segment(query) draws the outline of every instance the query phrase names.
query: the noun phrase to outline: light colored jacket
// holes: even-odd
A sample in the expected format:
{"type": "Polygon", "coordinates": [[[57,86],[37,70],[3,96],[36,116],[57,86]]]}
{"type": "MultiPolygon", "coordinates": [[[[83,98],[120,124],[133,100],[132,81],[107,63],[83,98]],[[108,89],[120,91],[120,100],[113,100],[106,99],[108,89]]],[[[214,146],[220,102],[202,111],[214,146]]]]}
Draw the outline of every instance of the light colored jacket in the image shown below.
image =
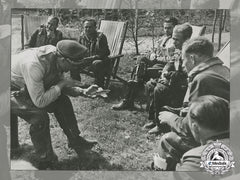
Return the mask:
{"type": "Polygon", "coordinates": [[[55,56],[56,47],[51,45],[48,45],[37,48],[31,48],[12,56],[11,71],[11,83],[18,86],[20,88],[26,87],[28,91],[30,97],[32,101],[36,107],[41,108],[45,107],[56,100],[60,95],[61,91],[57,84],[62,78],[63,74],[58,68],[56,64],[56,54],[55,56]]]}

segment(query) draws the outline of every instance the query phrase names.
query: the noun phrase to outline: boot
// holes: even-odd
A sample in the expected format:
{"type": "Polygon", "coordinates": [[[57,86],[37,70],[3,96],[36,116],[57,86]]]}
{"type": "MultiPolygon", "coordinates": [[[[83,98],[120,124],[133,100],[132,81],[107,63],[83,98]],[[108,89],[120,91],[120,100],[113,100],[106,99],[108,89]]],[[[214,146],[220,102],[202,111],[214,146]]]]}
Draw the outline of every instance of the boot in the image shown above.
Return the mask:
{"type": "Polygon", "coordinates": [[[54,152],[52,153],[51,154],[46,156],[47,155],[43,156],[45,155],[40,156],[40,158],[37,166],[39,167],[36,167],[40,170],[54,170],[56,163],[58,163],[58,158],[57,156],[54,152]]]}
{"type": "Polygon", "coordinates": [[[80,136],[76,136],[78,137],[73,138],[70,140],[69,141],[69,145],[68,143],[69,148],[71,148],[77,151],[81,151],[88,150],[92,149],[94,145],[95,146],[98,142],[95,140],[87,140],[80,136]]]}
{"type": "Polygon", "coordinates": [[[156,126],[147,132],[150,134],[157,134],[155,135],[160,134],[160,130],[159,126],[156,126]]]}
{"type": "Polygon", "coordinates": [[[112,106],[111,109],[116,110],[121,110],[132,109],[134,107],[134,103],[128,100],[129,99],[124,99],[123,101],[118,104],[112,106]]]}
{"type": "Polygon", "coordinates": [[[170,132],[171,130],[170,126],[166,124],[162,124],[158,123],[160,124],[157,123],[157,125],[155,127],[148,131],[149,134],[154,134],[158,135],[158,134],[170,132]]]}
{"type": "Polygon", "coordinates": [[[143,126],[144,131],[146,129],[151,129],[155,127],[157,125],[152,121],[147,123],[143,126]]]}

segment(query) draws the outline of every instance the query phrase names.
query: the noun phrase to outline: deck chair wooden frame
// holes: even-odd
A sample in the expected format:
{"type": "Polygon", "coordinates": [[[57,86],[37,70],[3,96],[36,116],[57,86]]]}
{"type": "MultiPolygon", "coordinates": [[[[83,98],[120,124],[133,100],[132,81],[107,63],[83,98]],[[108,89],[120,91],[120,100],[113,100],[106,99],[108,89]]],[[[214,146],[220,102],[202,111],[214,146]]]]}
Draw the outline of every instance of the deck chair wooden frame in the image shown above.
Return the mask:
{"type": "Polygon", "coordinates": [[[127,30],[128,23],[126,22],[114,21],[102,20],[100,21],[99,30],[105,34],[107,38],[110,51],[110,55],[109,57],[111,61],[111,72],[107,77],[105,86],[108,87],[109,85],[110,78],[117,79],[125,83],[126,81],[118,76],[117,77],[117,73],[120,61],[120,58],[123,57],[122,51],[127,30]]]}
{"type": "Polygon", "coordinates": [[[230,68],[230,40],[226,43],[225,44],[216,55],[218,58],[222,60],[224,65],[229,68],[230,68]]]}

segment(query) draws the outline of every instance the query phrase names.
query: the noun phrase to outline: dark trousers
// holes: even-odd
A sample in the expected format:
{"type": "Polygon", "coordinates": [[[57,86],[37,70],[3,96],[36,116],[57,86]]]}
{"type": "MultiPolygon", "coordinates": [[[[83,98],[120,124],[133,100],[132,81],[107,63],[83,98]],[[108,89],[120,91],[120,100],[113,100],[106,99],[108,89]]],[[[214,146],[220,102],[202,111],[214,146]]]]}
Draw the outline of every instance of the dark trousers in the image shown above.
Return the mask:
{"type": "MultiPolygon", "coordinates": [[[[173,115],[174,119],[168,119],[167,117],[172,117],[166,114],[167,121],[167,123],[171,128],[172,131],[167,133],[162,136],[159,142],[158,148],[158,152],[161,157],[166,159],[170,159],[170,161],[169,161],[171,169],[167,169],[170,170],[174,170],[176,163],[179,163],[181,158],[185,152],[186,152],[191,149],[200,145],[200,143],[196,142],[192,134],[188,124],[188,120],[187,117],[181,117],[175,118],[177,117],[173,115]]],[[[162,114],[162,118],[164,119],[164,114],[162,114]]]]}
{"type": "MultiPolygon", "coordinates": [[[[145,81],[146,82],[148,82],[150,78],[156,78],[160,77],[159,70],[162,69],[163,64],[157,64],[156,62],[152,61],[145,57],[139,57],[137,60],[137,64],[134,68],[131,76],[131,80],[128,83],[128,89],[125,99],[130,102],[133,103],[138,94],[139,94],[140,90],[144,88],[145,81]],[[152,67],[154,69],[149,70],[148,71],[148,67],[152,67]]],[[[146,84],[145,89],[145,93],[147,96],[147,97],[151,96],[150,94],[153,90],[155,86],[155,84],[153,88],[152,84],[146,84]]]]}
{"type": "MultiPolygon", "coordinates": [[[[104,60],[94,60],[89,68],[89,70],[93,72],[94,74],[95,81],[94,83],[98,85],[100,87],[104,87],[105,79],[106,76],[109,75],[110,75],[110,60],[108,59],[104,60]]],[[[76,80],[81,80],[80,73],[81,73],[81,69],[70,70],[71,77],[76,80]]]]}
{"type": "Polygon", "coordinates": [[[169,86],[162,83],[157,83],[156,80],[151,80],[146,83],[145,88],[146,95],[149,97],[149,110],[148,108],[149,116],[149,120],[153,121],[157,124],[159,124],[157,118],[158,120],[158,115],[161,110],[162,107],[166,105],[171,105],[171,91],[169,86]]]}
{"type": "Polygon", "coordinates": [[[80,134],[80,132],[77,125],[77,121],[74,113],[72,104],[68,96],[64,95],[60,95],[58,99],[45,108],[39,108],[35,107],[29,97],[20,96],[18,97],[11,97],[11,143],[12,141],[11,148],[18,144],[17,127],[18,129],[17,122],[17,117],[21,117],[30,124],[30,128],[29,132],[31,137],[32,142],[37,153],[41,159],[47,160],[51,160],[53,157],[53,150],[51,142],[50,130],[49,125],[49,119],[48,112],[54,113],[59,124],[68,138],[70,140],[80,134]]]}

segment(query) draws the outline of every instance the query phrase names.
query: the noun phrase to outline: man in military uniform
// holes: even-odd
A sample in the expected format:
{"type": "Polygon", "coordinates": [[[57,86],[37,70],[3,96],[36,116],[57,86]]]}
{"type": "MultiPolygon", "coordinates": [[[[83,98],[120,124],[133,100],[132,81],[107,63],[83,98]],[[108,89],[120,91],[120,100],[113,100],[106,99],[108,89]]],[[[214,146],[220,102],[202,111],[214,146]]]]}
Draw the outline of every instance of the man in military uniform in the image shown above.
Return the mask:
{"type": "Polygon", "coordinates": [[[63,36],[61,31],[57,30],[59,19],[56,17],[54,17],[50,16],[47,21],[47,23],[46,25],[42,25],[32,34],[28,43],[25,47],[27,48],[38,47],[46,45],[51,45],[56,46],[57,42],[63,39],[63,36]]]}
{"type": "Polygon", "coordinates": [[[150,106],[149,111],[149,120],[150,122],[144,125],[144,129],[150,129],[147,133],[153,134],[157,134],[161,130],[163,130],[163,128],[159,123],[158,119],[158,115],[162,107],[167,105],[170,106],[177,107],[181,106],[186,91],[187,83],[187,74],[182,68],[181,50],[184,42],[191,38],[192,32],[192,27],[187,23],[183,23],[185,24],[178,25],[174,27],[172,37],[174,46],[176,49],[177,57],[172,57],[167,63],[167,64],[163,70],[163,74],[171,71],[175,71],[174,75],[174,79],[172,79],[172,84],[169,88],[162,83],[152,79],[146,83],[146,90],[151,98],[150,106]]]}
{"type": "MultiPolygon", "coordinates": [[[[12,90],[11,101],[11,147],[16,148],[19,146],[17,138],[18,135],[16,125],[14,125],[17,121],[17,117],[20,117],[30,123],[30,134],[33,145],[41,163],[45,166],[50,166],[57,158],[52,148],[49,124],[49,119],[48,112],[53,113],[68,139],[69,147],[73,148],[76,152],[81,152],[92,148],[97,142],[85,140],[83,137],[79,136],[80,132],[78,128],[77,122],[71,101],[67,95],[74,96],[78,96],[82,94],[73,87],[81,85],[79,81],[64,78],[63,73],[72,69],[79,65],[84,65],[85,57],[87,52],[87,48],[75,41],[69,40],[63,40],[58,42],[56,47],[51,45],[42,46],[38,48],[31,48],[12,56],[11,71],[11,86],[12,90]]],[[[93,61],[89,57],[88,61],[93,61]]]]}
{"type": "MultiPolygon", "coordinates": [[[[108,58],[109,54],[110,56],[110,51],[108,45],[107,38],[102,32],[98,32],[96,29],[96,21],[93,19],[88,19],[84,21],[84,31],[80,37],[79,38],[79,43],[87,47],[88,49],[88,56],[90,56],[94,58],[94,60],[90,67],[90,71],[91,70],[94,72],[95,78],[95,84],[96,84],[101,87],[104,87],[104,83],[105,77],[109,72],[110,68],[110,61],[108,58]]],[[[80,75],[81,69],[74,69],[76,70],[71,70],[71,76],[73,79],[80,80],[80,75]]]]}
{"type": "MultiPolygon", "coordinates": [[[[200,165],[202,152],[210,143],[217,140],[225,144],[229,144],[229,128],[230,118],[229,113],[230,115],[229,102],[222,98],[215,96],[208,95],[206,96],[202,96],[193,101],[191,104],[188,115],[188,123],[195,140],[202,145],[192,149],[191,149],[184,154],[176,168],[176,171],[201,171],[200,165]]],[[[221,159],[222,161],[223,157],[219,156],[218,151],[216,151],[213,158],[217,158],[217,160],[221,159]]]]}
{"type": "MultiPolygon", "coordinates": [[[[185,43],[182,51],[183,65],[188,73],[189,84],[188,89],[186,93],[184,102],[190,103],[200,96],[207,95],[214,95],[225,99],[229,101],[230,95],[229,70],[227,67],[223,66],[223,62],[218,58],[213,56],[213,45],[207,38],[203,37],[198,37],[190,40],[185,43]]],[[[176,163],[180,161],[180,159],[185,152],[199,145],[199,143],[195,141],[188,125],[188,118],[183,116],[178,115],[168,111],[164,111],[159,113],[159,120],[161,124],[166,124],[171,127],[171,131],[163,135],[160,140],[159,145],[159,152],[162,158],[167,156],[171,158],[174,162],[171,168],[175,167],[176,163]]]]}
{"type": "Polygon", "coordinates": [[[166,57],[166,51],[173,48],[173,41],[172,36],[173,28],[178,24],[178,20],[173,17],[169,17],[171,18],[166,18],[164,21],[163,28],[165,33],[158,42],[158,48],[156,52],[150,56],[150,59],[143,57],[138,58],[138,64],[134,70],[132,78],[128,83],[129,88],[124,100],[118,104],[112,106],[112,109],[117,110],[132,109],[134,106],[134,101],[138,91],[140,91],[138,89],[143,87],[144,83],[145,82],[149,80],[151,78],[156,78],[160,77],[158,71],[163,69],[164,66],[167,62],[165,55],[166,57]],[[149,72],[146,69],[147,67],[152,67],[154,72],[155,73],[149,72]]]}

